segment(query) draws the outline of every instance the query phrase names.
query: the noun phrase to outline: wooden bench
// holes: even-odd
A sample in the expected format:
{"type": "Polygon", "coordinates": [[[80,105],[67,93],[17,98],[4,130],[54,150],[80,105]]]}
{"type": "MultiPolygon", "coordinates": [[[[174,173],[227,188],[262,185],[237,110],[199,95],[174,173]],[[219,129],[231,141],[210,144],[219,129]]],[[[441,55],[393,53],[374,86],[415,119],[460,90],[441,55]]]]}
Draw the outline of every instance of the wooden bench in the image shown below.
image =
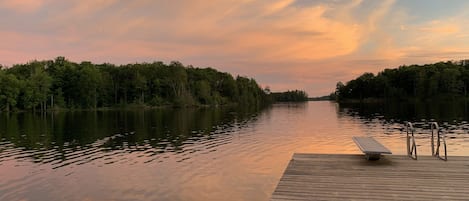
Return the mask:
{"type": "Polygon", "coordinates": [[[381,156],[381,154],[392,154],[392,152],[377,141],[374,138],[370,137],[353,137],[353,139],[356,144],[365,155],[366,159],[369,160],[379,160],[381,156]]]}

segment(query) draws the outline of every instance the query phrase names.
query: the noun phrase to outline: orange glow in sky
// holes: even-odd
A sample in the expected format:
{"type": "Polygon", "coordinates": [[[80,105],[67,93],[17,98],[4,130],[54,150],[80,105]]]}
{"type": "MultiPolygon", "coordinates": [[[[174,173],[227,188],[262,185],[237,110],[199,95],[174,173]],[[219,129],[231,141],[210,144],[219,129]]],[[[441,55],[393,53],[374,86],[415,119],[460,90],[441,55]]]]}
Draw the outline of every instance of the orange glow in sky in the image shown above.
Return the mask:
{"type": "Polygon", "coordinates": [[[375,1],[371,0],[225,0],[215,1],[199,0],[157,1],[141,0],[128,1],[120,0],[0,0],[0,39],[0,64],[8,66],[33,60],[52,59],[60,55],[77,62],[86,60],[98,63],[106,62],[118,64],[159,61],[169,62],[174,60],[200,67],[211,67],[237,75],[244,75],[255,78],[262,86],[269,86],[274,91],[293,89],[306,90],[310,96],[326,95],[333,91],[338,81],[346,82],[365,72],[378,72],[383,69],[397,67],[404,64],[420,64],[469,58],[469,29],[465,28],[469,21],[469,2],[461,0],[448,2],[433,0],[428,1],[396,0],[375,1]]]}

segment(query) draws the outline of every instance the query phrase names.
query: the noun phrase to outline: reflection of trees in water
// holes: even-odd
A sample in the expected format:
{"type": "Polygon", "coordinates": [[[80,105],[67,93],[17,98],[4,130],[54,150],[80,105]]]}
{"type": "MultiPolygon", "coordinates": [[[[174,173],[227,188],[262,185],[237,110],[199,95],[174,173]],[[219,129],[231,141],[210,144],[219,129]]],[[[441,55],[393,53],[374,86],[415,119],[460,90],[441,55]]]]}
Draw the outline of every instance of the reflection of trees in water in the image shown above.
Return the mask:
{"type": "Polygon", "coordinates": [[[444,122],[451,122],[455,120],[468,120],[468,109],[466,101],[454,101],[450,102],[446,101],[435,101],[433,102],[401,102],[379,103],[342,103],[339,105],[338,114],[340,116],[342,115],[355,116],[366,119],[382,118],[387,121],[391,120],[400,122],[409,121],[415,121],[428,120],[444,122]]]}
{"type": "Polygon", "coordinates": [[[404,132],[404,123],[408,121],[412,122],[417,130],[417,134],[422,134],[429,135],[430,123],[434,121],[438,122],[443,130],[443,132],[448,134],[450,138],[465,138],[469,131],[469,125],[468,121],[469,117],[468,110],[468,101],[434,101],[432,102],[403,102],[381,103],[341,103],[337,109],[337,114],[339,119],[350,118],[360,122],[366,126],[372,126],[377,123],[385,126],[386,129],[396,130],[397,129],[404,132]]]}
{"type": "MultiPolygon", "coordinates": [[[[117,150],[140,151],[155,148],[155,153],[169,151],[174,152],[183,149],[183,146],[198,143],[198,141],[214,139],[224,135],[228,135],[254,120],[260,109],[256,108],[248,108],[223,107],[219,108],[202,108],[174,109],[170,108],[151,110],[133,110],[82,112],[69,112],[49,113],[45,115],[36,115],[29,113],[8,114],[0,116],[0,140],[23,150],[55,150],[63,155],[68,151],[81,150],[89,148],[99,148],[103,150],[117,150]]],[[[0,152],[7,149],[0,144],[0,152]]]]}
{"type": "Polygon", "coordinates": [[[278,102],[280,103],[275,103],[276,108],[296,108],[301,109],[298,111],[304,111],[304,109],[308,107],[308,102],[278,102]]]}

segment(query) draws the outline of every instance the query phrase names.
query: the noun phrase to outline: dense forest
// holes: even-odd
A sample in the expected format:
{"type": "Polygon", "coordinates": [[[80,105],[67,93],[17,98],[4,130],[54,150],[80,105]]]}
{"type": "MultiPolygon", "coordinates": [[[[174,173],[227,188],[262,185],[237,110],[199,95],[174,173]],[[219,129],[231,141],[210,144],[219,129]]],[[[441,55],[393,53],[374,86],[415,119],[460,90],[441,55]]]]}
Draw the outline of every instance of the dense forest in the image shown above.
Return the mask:
{"type": "Polygon", "coordinates": [[[33,61],[26,64],[18,64],[8,68],[0,67],[0,111],[24,110],[41,111],[52,109],[88,109],[108,107],[116,107],[133,105],[142,106],[168,106],[185,107],[205,105],[222,105],[237,104],[260,105],[269,101],[267,95],[254,79],[240,76],[234,77],[228,73],[220,72],[211,68],[197,68],[190,66],[185,66],[177,61],[166,65],[162,62],[129,64],[116,66],[112,64],[94,64],[90,62],[75,63],[67,60],[63,57],[58,57],[54,60],[33,61]]]}
{"type": "Polygon", "coordinates": [[[292,90],[294,91],[278,92],[274,92],[270,94],[270,95],[274,102],[297,102],[308,101],[308,96],[306,92],[299,90],[292,90]]]}
{"type": "Polygon", "coordinates": [[[341,82],[337,83],[335,94],[339,101],[356,100],[385,100],[389,99],[414,100],[447,99],[452,99],[462,97],[467,97],[467,93],[469,85],[469,60],[464,60],[460,61],[455,61],[441,62],[433,64],[419,65],[402,66],[396,69],[386,69],[376,75],[369,73],[365,73],[357,78],[344,84],[341,82]]]}

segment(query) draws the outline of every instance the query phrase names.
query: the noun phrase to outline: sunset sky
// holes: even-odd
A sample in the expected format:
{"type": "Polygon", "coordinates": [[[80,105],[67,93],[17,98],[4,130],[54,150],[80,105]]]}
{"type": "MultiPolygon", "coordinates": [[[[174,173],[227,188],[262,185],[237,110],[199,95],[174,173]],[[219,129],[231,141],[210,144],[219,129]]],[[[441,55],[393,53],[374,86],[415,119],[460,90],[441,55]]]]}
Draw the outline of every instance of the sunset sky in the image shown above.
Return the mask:
{"type": "Polygon", "coordinates": [[[274,92],[289,89],[306,90],[310,96],[326,95],[333,91],[338,80],[345,82],[365,72],[378,72],[383,69],[406,64],[422,64],[450,60],[469,59],[469,1],[459,0],[404,0],[400,1],[386,0],[221,0],[214,1],[202,0],[71,0],[0,0],[0,64],[8,66],[33,60],[53,59],[58,56],[63,56],[72,61],[79,62],[84,60],[99,63],[107,62],[117,64],[159,61],[169,62],[174,60],[200,67],[211,67],[237,75],[243,75],[255,78],[263,86],[269,86],[274,92]]]}

